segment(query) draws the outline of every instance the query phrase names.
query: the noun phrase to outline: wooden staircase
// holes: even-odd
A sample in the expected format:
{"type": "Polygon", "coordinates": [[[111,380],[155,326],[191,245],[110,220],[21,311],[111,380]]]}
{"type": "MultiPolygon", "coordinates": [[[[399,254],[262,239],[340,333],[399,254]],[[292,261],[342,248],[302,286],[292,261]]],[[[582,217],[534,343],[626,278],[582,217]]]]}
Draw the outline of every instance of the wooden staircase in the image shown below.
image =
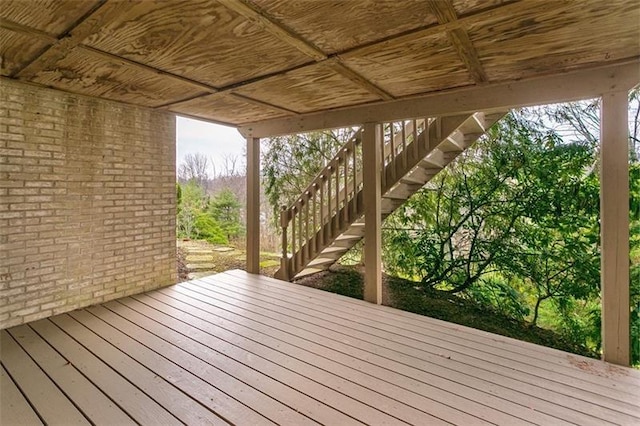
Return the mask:
{"type": "MultiPolygon", "coordinates": [[[[288,280],[326,270],[359,241],[364,237],[364,221],[362,169],[362,128],[340,150],[291,206],[282,208],[280,221],[282,228],[282,251],[281,266],[276,274],[277,278],[288,280]]],[[[377,125],[381,140],[382,160],[380,165],[382,202],[380,207],[383,220],[488,130],[504,113],[490,113],[477,112],[469,115],[408,120],[377,125]]]]}

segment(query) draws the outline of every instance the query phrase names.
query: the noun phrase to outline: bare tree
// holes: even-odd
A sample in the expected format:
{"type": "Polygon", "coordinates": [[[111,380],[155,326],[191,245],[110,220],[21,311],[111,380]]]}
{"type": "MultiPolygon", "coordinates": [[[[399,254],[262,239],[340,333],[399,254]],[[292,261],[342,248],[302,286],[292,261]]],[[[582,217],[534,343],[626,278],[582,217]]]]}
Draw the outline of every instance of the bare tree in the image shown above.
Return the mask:
{"type": "Polygon", "coordinates": [[[184,161],[180,165],[178,171],[178,177],[181,182],[196,181],[194,182],[203,188],[205,188],[209,179],[209,161],[206,156],[200,153],[190,154],[185,155],[184,161]]]}

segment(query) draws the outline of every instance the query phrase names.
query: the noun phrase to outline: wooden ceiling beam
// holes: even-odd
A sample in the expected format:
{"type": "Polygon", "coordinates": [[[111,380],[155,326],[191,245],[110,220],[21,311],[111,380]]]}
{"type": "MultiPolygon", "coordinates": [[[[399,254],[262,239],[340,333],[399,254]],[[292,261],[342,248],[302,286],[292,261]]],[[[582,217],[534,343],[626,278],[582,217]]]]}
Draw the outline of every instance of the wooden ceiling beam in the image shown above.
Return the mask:
{"type": "Polygon", "coordinates": [[[17,77],[23,79],[28,79],[34,76],[39,72],[49,68],[54,65],[89,36],[99,31],[104,25],[112,20],[118,15],[122,13],[123,3],[114,1],[101,0],[96,6],[85,15],[77,21],[48,48],[12,75],[12,77],[17,77]]]}
{"type": "Polygon", "coordinates": [[[264,107],[277,111],[281,112],[287,115],[298,115],[301,113],[285,108],[276,105],[243,95],[236,93],[231,92],[230,95],[235,98],[245,102],[264,107]]]}
{"type": "Polygon", "coordinates": [[[51,44],[58,42],[59,38],[54,35],[8,20],[4,18],[0,18],[0,28],[8,30],[14,32],[30,36],[33,36],[44,42],[47,42],[51,44]]]}
{"type": "Polygon", "coordinates": [[[335,56],[331,58],[316,46],[280,23],[278,23],[257,7],[248,1],[244,0],[218,0],[221,4],[253,22],[274,36],[281,41],[297,49],[317,62],[326,64],[330,69],[346,78],[367,91],[378,96],[384,100],[393,99],[393,96],[364,77],[351,69],[344,64],[339,57],[335,56]]]}
{"type": "Polygon", "coordinates": [[[90,46],[81,44],[76,47],[86,53],[94,56],[100,59],[105,59],[111,62],[116,63],[135,69],[155,74],[172,80],[176,82],[182,83],[209,93],[216,93],[220,90],[213,86],[209,85],[153,67],[136,61],[130,60],[90,46]]]}
{"type": "Polygon", "coordinates": [[[302,38],[289,29],[275,22],[262,11],[254,5],[242,0],[218,0],[222,5],[235,12],[262,28],[280,40],[294,47],[304,54],[312,58],[316,61],[320,61],[328,58],[320,49],[302,38]]]}
{"type": "MultiPolygon", "coordinates": [[[[487,82],[488,79],[480,61],[476,50],[471,41],[466,30],[460,26],[456,28],[447,29],[447,36],[450,42],[465,65],[474,81],[479,84],[487,82]]],[[[440,25],[445,25],[454,22],[458,20],[457,14],[451,0],[429,0],[428,4],[432,12],[436,17],[440,25]]]]}
{"type": "Polygon", "coordinates": [[[339,57],[333,56],[322,62],[322,63],[344,77],[350,80],[371,93],[375,94],[384,100],[391,100],[395,98],[390,94],[361,75],[346,66],[339,57]]]}
{"type": "Polygon", "coordinates": [[[519,107],[571,101],[596,97],[612,90],[629,90],[640,82],[640,57],[635,57],[624,62],[593,68],[559,74],[508,82],[490,83],[480,86],[472,86],[407,98],[299,115],[300,116],[249,123],[238,127],[239,131],[246,137],[266,137],[325,129],[347,127],[369,122],[379,122],[414,118],[452,115],[482,111],[502,110],[519,107]]]}

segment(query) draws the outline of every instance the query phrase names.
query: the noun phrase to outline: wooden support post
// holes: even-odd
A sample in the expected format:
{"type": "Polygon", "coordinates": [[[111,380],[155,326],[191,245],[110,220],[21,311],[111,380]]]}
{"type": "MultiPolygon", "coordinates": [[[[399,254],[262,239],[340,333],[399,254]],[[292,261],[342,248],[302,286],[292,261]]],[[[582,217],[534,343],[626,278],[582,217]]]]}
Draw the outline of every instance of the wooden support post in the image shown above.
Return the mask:
{"type": "Polygon", "coordinates": [[[253,274],[259,274],[260,232],[260,138],[247,137],[247,186],[246,191],[247,195],[246,218],[246,271],[253,274]]]}
{"type": "Polygon", "coordinates": [[[602,98],[601,119],[601,179],[600,202],[601,237],[601,273],[603,357],[605,361],[626,366],[630,365],[630,299],[629,276],[629,179],[628,150],[628,93],[624,92],[605,93],[602,98]]]}
{"type": "Polygon", "coordinates": [[[379,124],[371,123],[366,123],[364,127],[362,147],[363,157],[363,201],[365,225],[364,246],[365,279],[364,292],[364,300],[372,303],[381,304],[382,298],[381,253],[381,183],[382,153],[382,129],[379,124]]]}

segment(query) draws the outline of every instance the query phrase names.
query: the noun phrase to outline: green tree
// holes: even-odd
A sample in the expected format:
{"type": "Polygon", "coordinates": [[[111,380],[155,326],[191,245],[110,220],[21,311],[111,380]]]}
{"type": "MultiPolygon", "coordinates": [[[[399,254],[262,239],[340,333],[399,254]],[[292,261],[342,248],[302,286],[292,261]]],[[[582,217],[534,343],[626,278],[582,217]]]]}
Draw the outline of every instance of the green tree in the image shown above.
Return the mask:
{"type": "Polygon", "coordinates": [[[180,195],[177,212],[177,233],[179,237],[186,238],[195,238],[195,222],[197,217],[206,207],[207,202],[204,190],[194,181],[190,181],[182,185],[178,185],[178,192],[180,195]]]}
{"type": "Polygon", "coordinates": [[[239,236],[242,232],[243,228],[240,217],[241,204],[237,199],[234,193],[229,188],[224,188],[212,198],[209,204],[209,211],[220,226],[221,230],[229,241],[239,236]]]}
{"type": "Polygon", "coordinates": [[[599,280],[598,231],[597,219],[598,187],[592,175],[586,173],[593,161],[593,148],[591,143],[563,143],[555,132],[541,127],[523,115],[513,113],[501,121],[490,133],[434,179],[429,186],[411,199],[386,221],[385,265],[389,271],[420,279],[426,291],[455,292],[490,305],[494,308],[520,318],[531,310],[533,323],[538,321],[540,305],[546,300],[553,299],[559,314],[570,316],[569,298],[585,301],[597,296],[599,280]],[[526,299],[534,299],[529,307],[526,299]]]}
{"type": "Polygon", "coordinates": [[[338,129],[329,131],[313,132],[305,134],[284,136],[268,139],[263,150],[262,161],[262,178],[266,196],[273,211],[275,221],[279,223],[280,206],[289,205],[307,186],[334,156],[338,151],[355,133],[354,129],[338,129]]]}
{"type": "Polygon", "coordinates": [[[228,244],[228,240],[224,232],[216,220],[207,212],[199,212],[195,218],[194,223],[194,230],[195,234],[198,239],[203,239],[213,244],[220,244],[224,245],[228,244]]]}

